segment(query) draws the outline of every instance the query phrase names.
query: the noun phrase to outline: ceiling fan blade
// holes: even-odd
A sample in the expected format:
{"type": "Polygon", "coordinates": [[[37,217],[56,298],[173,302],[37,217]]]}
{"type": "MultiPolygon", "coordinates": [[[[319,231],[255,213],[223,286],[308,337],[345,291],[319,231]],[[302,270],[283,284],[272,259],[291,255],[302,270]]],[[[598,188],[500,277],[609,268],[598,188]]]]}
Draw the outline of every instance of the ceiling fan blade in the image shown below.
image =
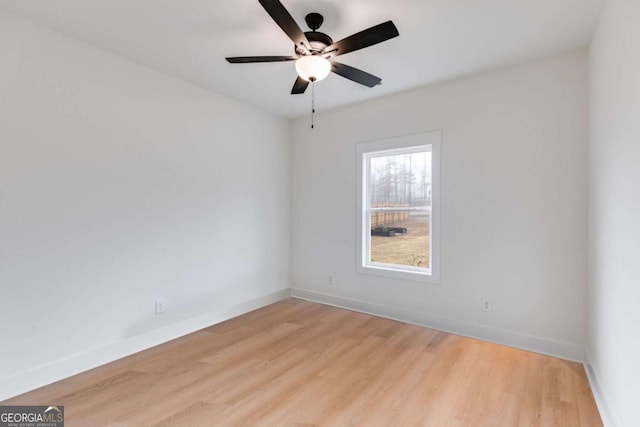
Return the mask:
{"type": "Polygon", "coordinates": [[[272,18],[290,38],[294,43],[296,47],[302,49],[305,53],[309,53],[311,49],[308,39],[287,10],[279,0],[259,0],[260,3],[272,18]]]}
{"type": "Polygon", "coordinates": [[[226,60],[230,63],[255,63],[272,62],[291,61],[299,59],[295,56],[249,56],[245,57],[227,57],[226,60]]]}
{"type": "Polygon", "coordinates": [[[387,21],[352,35],[332,44],[324,49],[323,52],[335,56],[341,55],[374,45],[398,36],[399,33],[392,21],[387,21]]]}
{"type": "Polygon", "coordinates": [[[371,88],[377,85],[381,84],[381,79],[378,77],[368,73],[356,68],[340,63],[333,61],[331,71],[339,75],[355,82],[371,88]]]}
{"type": "Polygon", "coordinates": [[[309,82],[305,80],[298,76],[294,84],[292,89],[291,94],[303,94],[307,88],[309,84],[309,82]]]}

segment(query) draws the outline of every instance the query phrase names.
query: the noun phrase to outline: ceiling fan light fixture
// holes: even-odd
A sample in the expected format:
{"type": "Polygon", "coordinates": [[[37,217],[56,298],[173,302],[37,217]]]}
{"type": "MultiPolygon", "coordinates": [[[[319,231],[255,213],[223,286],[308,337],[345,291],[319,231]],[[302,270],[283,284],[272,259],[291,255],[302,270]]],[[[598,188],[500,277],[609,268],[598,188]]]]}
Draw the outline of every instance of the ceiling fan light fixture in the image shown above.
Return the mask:
{"type": "Polygon", "coordinates": [[[318,55],[307,55],[301,57],[297,60],[295,65],[298,75],[303,79],[310,82],[322,80],[327,77],[331,70],[331,65],[330,61],[323,57],[318,55]]]}

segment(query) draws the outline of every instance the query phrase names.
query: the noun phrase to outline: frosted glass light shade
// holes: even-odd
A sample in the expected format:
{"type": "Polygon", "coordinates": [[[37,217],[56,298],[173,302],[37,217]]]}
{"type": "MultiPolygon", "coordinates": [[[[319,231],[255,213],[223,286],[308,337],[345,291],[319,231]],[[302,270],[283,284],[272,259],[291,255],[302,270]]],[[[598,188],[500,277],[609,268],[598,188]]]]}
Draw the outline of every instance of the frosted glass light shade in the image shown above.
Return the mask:
{"type": "Polygon", "coordinates": [[[306,55],[308,56],[303,56],[298,59],[295,64],[298,75],[303,79],[309,81],[319,81],[327,77],[331,69],[331,63],[326,59],[320,56],[314,55],[306,55]]]}

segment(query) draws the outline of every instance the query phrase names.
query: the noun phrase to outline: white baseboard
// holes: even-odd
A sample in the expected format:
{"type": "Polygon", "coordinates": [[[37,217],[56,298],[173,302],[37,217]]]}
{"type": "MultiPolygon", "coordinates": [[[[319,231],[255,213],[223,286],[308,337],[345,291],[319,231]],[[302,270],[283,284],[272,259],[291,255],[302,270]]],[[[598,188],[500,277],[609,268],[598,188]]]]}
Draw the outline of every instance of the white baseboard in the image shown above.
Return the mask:
{"type": "Polygon", "coordinates": [[[605,396],[598,380],[598,376],[591,362],[591,358],[587,350],[585,357],[584,368],[592,391],[602,420],[605,427],[616,427],[621,424],[615,421],[609,406],[604,396],[605,396]]]}
{"type": "Polygon", "coordinates": [[[343,308],[442,331],[504,345],[581,363],[584,361],[584,346],[525,334],[514,331],[490,327],[476,323],[452,319],[415,311],[353,299],[297,288],[292,288],[291,296],[302,299],[343,308]]]}
{"type": "Polygon", "coordinates": [[[0,401],[10,398],[119,359],[188,334],[290,297],[290,288],[249,300],[233,306],[220,309],[202,315],[101,347],[92,349],[65,359],[49,363],[4,379],[0,380],[0,401]]]}

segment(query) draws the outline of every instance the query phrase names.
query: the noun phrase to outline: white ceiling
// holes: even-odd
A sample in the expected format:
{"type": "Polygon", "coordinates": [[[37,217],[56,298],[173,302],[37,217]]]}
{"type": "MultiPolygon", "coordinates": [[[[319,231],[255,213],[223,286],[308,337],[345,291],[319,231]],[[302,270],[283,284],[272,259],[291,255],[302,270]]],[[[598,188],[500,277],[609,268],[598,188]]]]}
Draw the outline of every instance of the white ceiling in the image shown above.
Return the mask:
{"type": "MultiPolygon", "coordinates": [[[[588,45],[603,0],[342,0],[281,0],[305,32],[304,15],[313,11],[323,14],[326,21],[320,30],[336,40],[387,20],[393,20],[401,35],[386,42],[339,57],[340,61],[381,77],[383,85],[370,89],[333,74],[316,85],[316,108],[324,110],[480,71],[588,45]]],[[[293,52],[293,45],[256,0],[0,0],[0,8],[27,18],[151,68],[285,117],[298,117],[309,113],[311,93],[293,96],[289,94],[296,76],[294,62],[259,64],[227,64],[225,56],[288,55],[293,52]]]]}

